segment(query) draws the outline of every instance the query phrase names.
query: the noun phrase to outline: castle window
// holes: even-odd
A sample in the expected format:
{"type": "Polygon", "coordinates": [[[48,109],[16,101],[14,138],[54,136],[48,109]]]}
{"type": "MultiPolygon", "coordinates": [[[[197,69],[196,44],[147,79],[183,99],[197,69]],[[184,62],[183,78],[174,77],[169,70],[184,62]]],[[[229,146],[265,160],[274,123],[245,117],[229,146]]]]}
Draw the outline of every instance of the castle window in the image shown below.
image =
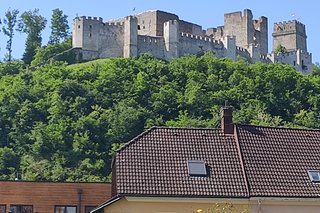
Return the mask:
{"type": "Polygon", "coordinates": [[[78,25],[78,29],[80,29],[80,25],[78,25]]]}
{"type": "Polygon", "coordinates": [[[89,37],[92,37],[92,33],[89,33],[89,37]]]}
{"type": "Polygon", "coordinates": [[[143,29],[145,29],[145,26],[143,26],[143,29]]]}
{"type": "Polygon", "coordinates": [[[138,30],[140,30],[140,25],[138,25],[138,30]]]}
{"type": "Polygon", "coordinates": [[[91,30],[92,29],[92,25],[89,25],[89,29],[91,30]]]}
{"type": "Polygon", "coordinates": [[[296,61],[293,61],[293,66],[296,66],[296,61]]]}

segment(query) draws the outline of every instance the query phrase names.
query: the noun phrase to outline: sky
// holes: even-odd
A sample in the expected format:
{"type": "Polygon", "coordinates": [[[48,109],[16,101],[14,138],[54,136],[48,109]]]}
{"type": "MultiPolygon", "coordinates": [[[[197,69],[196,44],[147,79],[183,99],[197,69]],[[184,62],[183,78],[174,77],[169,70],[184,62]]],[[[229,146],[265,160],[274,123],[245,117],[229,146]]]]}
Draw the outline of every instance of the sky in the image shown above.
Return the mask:
{"type": "MultiPolygon", "coordinates": [[[[269,52],[271,52],[272,46],[272,37],[273,23],[278,22],[287,21],[295,19],[306,25],[308,51],[312,53],[313,63],[320,62],[319,42],[320,28],[319,22],[320,18],[320,11],[318,6],[319,2],[315,0],[306,1],[294,0],[230,0],[218,1],[214,0],[188,1],[158,0],[119,0],[115,1],[103,0],[86,0],[88,1],[79,0],[0,0],[0,18],[3,18],[5,13],[9,9],[18,9],[20,13],[38,8],[41,15],[45,17],[48,21],[46,29],[42,33],[43,40],[42,44],[45,45],[48,41],[50,33],[50,21],[53,9],[58,8],[62,10],[68,17],[70,28],[72,30],[72,19],[77,16],[91,16],[102,17],[105,21],[138,13],[148,10],[161,10],[173,13],[178,15],[180,19],[200,25],[205,29],[223,25],[224,19],[224,13],[239,11],[246,9],[251,9],[255,20],[262,16],[268,17],[269,41],[269,52]]],[[[25,47],[25,35],[16,31],[13,42],[13,54],[14,58],[21,58],[25,47]]],[[[5,47],[7,38],[0,32],[0,59],[2,59],[5,53],[5,47]]]]}

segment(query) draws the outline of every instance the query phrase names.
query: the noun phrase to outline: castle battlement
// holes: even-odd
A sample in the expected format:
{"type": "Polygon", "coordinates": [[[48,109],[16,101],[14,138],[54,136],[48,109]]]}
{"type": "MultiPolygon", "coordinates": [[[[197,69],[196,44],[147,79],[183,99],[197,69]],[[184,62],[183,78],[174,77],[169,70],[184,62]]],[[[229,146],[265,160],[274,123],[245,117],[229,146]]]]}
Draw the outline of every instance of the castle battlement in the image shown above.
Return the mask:
{"type": "Polygon", "coordinates": [[[298,50],[300,53],[312,55],[313,54],[306,51],[299,49],[298,50]]]}
{"type": "Polygon", "coordinates": [[[124,22],[106,22],[105,25],[114,26],[123,26],[124,24],[124,22]]]}
{"type": "Polygon", "coordinates": [[[130,15],[131,16],[126,16],[125,19],[126,20],[128,21],[133,19],[137,19],[136,16],[130,15]]]}
{"type": "Polygon", "coordinates": [[[168,24],[178,25],[176,24],[178,24],[178,20],[170,20],[166,22],[165,21],[164,26],[168,26],[168,24]]]}
{"type": "Polygon", "coordinates": [[[236,50],[240,52],[247,52],[247,49],[246,49],[242,47],[236,46],[236,50]]]}
{"type": "Polygon", "coordinates": [[[76,17],[83,20],[87,20],[96,21],[103,22],[103,21],[102,17],[98,17],[86,16],[79,16],[81,17],[76,17]]]}
{"type": "Polygon", "coordinates": [[[264,61],[268,60],[268,56],[266,55],[260,55],[260,59],[263,61],[264,61]]]}
{"type": "Polygon", "coordinates": [[[216,40],[210,37],[204,36],[194,35],[189,33],[185,33],[183,31],[180,35],[182,36],[180,37],[184,37],[195,40],[200,40],[205,42],[212,43],[217,45],[221,45],[223,43],[219,40],[216,40]]]}
{"type": "Polygon", "coordinates": [[[162,40],[164,39],[161,37],[156,37],[144,35],[139,35],[140,39],[140,41],[144,42],[145,43],[160,43],[161,39],[162,40]]]}
{"type": "Polygon", "coordinates": [[[300,22],[296,20],[292,20],[288,21],[278,22],[274,24],[274,34],[276,35],[277,33],[298,31],[301,34],[305,34],[305,25],[300,22]]]}
{"type": "Polygon", "coordinates": [[[298,53],[295,51],[288,51],[290,52],[280,53],[275,53],[276,56],[290,56],[295,55],[298,53]]]}
{"type": "Polygon", "coordinates": [[[306,26],[304,24],[296,20],[290,20],[288,21],[276,22],[275,25],[286,25],[297,24],[302,26],[306,26]]]}
{"type": "Polygon", "coordinates": [[[104,23],[102,17],[83,16],[74,18],[73,35],[73,48],[81,48],[82,52],[80,53],[83,60],[90,60],[98,58],[119,57],[133,57],[138,56],[144,53],[149,53],[162,59],[168,60],[188,54],[201,55],[206,52],[210,51],[214,52],[219,57],[226,57],[236,60],[238,56],[252,63],[259,61],[267,63],[277,62],[290,64],[303,72],[311,72],[312,56],[307,50],[305,25],[296,20],[285,21],[275,23],[273,29],[273,52],[269,55],[268,46],[268,19],[264,16],[260,16],[258,20],[254,19],[251,10],[245,9],[246,10],[224,14],[224,25],[203,30],[202,26],[186,21],[182,20],[175,14],[157,10],[148,11],[111,20],[104,23]],[[282,54],[275,54],[275,50],[280,45],[284,47],[290,52],[282,54]]]}

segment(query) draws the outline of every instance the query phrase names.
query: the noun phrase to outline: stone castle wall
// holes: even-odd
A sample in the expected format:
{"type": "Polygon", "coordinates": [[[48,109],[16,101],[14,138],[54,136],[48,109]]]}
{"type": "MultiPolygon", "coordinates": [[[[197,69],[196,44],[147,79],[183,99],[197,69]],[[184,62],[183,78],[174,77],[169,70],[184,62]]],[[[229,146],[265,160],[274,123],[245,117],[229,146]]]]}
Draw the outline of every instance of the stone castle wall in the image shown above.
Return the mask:
{"type": "Polygon", "coordinates": [[[186,33],[182,33],[180,34],[179,43],[179,55],[182,56],[188,54],[198,55],[202,55],[204,53],[209,51],[213,52],[218,56],[223,56],[223,50],[224,46],[222,42],[213,39],[208,37],[200,36],[186,33]]]}
{"type": "Polygon", "coordinates": [[[115,57],[123,54],[123,39],[124,29],[123,22],[113,23],[103,23],[102,18],[92,17],[88,17],[82,16],[74,20],[73,33],[73,47],[79,48],[83,49],[83,59],[92,58],[100,58],[115,57]]]}
{"type": "Polygon", "coordinates": [[[274,47],[281,44],[287,48],[288,53],[279,55],[274,53],[268,54],[268,22],[267,18],[263,16],[256,20],[253,19],[252,12],[247,9],[242,12],[237,12],[225,14],[224,19],[224,26],[203,30],[202,26],[182,20],[181,21],[177,15],[157,10],[153,11],[148,11],[143,13],[114,20],[107,22],[103,22],[101,18],[81,16],[74,19],[73,34],[73,48],[82,49],[82,60],[90,60],[98,58],[119,57],[134,57],[144,53],[150,53],[156,57],[168,60],[188,54],[200,55],[209,51],[213,52],[219,57],[227,57],[232,59],[243,58],[253,63],[260,61],[268,63],[284,63],[293,65],[298,69],[304,72],[310,72],[312,62],[311,55],[307,51],[305,26],[299,22],[295,21],[277,23],[274,25],[273,42],[274,47]]]}
{"type": "Polygon", "coordinates": [[[159,58],[165,58],[165,51],[164,46],[165,48],[165,42],[163,38],[164,37],[155,37],[143,35],[139,35],[138,38],[138,51],[139,55],[145,53],[150,53],[156,57],[159,58]]]}

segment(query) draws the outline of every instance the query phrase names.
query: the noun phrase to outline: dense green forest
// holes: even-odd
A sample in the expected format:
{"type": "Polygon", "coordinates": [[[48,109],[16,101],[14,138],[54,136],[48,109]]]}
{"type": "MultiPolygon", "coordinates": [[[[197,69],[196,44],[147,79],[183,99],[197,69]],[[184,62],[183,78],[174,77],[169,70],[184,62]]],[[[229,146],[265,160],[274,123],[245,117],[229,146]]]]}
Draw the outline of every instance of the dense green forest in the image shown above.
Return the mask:
{"type": "Polygon", "coordinates": [[[238,123],[274,126],[320,128],[320,75],[315,71],[313,75],[303,75],[289,65],[275,64],[250,64],[242,60],[234,62],[228,59],[217,58],[212,54],[208,53],[202,56],[186,56],[168,62],[156,59],[149,55],[143,55],[138,58],[127,59],[123,58],[104,59],[80,64],[68,65],[61,62],[55,62],[36,67],[27,66],[21,62],[14,61],[0,64],[0,179],[14,179],[17,173],[23,180],[84,181],[105,181],[109,179],[112,154],[121,144],[128,141],[148,128],[155,126],[198,127],[219,127],[220,122],[219,113],[220,107],[226,103],[234,107],[234,121],[238,123]]]}
{"type": "MultiPolygon", "coordinates": [[[[100,60],[79,64],[67,65],[74,63],[74,56],[68,50],[72,48],[67,17],[60,9],[53,9],[50,23],[51,33],[47,44],[43,46],[41,33],[47,24],[46,18],[40,15],[38,9],[23,12],[10,8],[0,19],[1,31],[7,38],[5,49],[6,53],[0,64],[0,180],[12,180],[17,177],[24,180],[79,181],[109,181],[112,155],[121,145],[152,126],[203,127],[217,128],[220,123],[220,107],[226,104],[234,107],[234,122],[246,124],[308,128],[320,128],[320,66],[314,64],[313,75],[303,75],[289,65],[275,64],[250,64],[242,60],[234,62],[228,59],[216,58],[211,52],[201,56],[186,56],[169,62],[157,59],[147,54],[132,59],[116,58],[100,60]],[[13,59],[12,47],[16,30],[26,34],[25,50],[21,60],[13,59]]],[[[1,40],[0,47],[5,47],[1,40]]]]}

